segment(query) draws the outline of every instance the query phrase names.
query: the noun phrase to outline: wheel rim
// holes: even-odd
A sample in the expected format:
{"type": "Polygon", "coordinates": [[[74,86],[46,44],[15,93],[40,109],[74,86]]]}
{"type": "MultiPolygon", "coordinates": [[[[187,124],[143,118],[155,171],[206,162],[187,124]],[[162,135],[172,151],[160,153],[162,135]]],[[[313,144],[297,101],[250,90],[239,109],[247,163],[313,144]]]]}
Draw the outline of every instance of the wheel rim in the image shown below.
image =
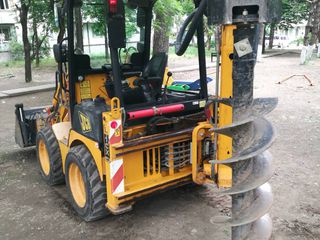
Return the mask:
{"type": "Polygon", "coordinates": [[[73,163],[71,163],[69,169],[69,183],[73,198],[79,207],[82,208],[85,206],[86,202],[86,193],[84,181],[81,173],[80,169],[77,164],[73,163]]]}
{"type": "Polygon", "coordinates": [[[41,139],[39,142],[39,148],[38,146],[40,164],[43,172],[46,176],[48,176],[50,172],[50,163],[49,156],[46,145],[45,144],[43,140],[41,139]]]}

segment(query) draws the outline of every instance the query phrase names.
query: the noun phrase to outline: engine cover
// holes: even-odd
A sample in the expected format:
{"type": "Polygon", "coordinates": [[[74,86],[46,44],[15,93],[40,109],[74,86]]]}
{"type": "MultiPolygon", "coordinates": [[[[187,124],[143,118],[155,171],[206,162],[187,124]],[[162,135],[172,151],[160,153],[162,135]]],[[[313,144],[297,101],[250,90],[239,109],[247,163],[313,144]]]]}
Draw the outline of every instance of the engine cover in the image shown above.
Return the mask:
{"type": "Polygon", "coordinates": [[[99,142],[101,147],[103,143],[103,134],[102,113],[105,112],[110,111],[110,107],[102,100],[97,99],[96,101],[88,100],[84,101],[79,104],[75,106],[75,111],[73,119],[73,126],[74,130],[83,135],[95,141],[99,142]]]}

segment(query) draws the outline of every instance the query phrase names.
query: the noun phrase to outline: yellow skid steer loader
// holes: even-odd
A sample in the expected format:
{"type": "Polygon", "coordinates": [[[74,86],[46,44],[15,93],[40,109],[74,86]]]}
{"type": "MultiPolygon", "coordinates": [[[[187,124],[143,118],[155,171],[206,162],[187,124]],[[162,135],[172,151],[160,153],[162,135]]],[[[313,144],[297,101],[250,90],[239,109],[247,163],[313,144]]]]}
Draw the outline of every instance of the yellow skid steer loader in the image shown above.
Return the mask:
{"type": "Polygon", "coordinates": [[[201,184],[215,184],[224,190],[216,194],[227,194],[232,196],[232,217],[225,222],[232,227],[232,239],[269,239],[272,230],[271,221],[268,214],[272,201],[271,187],[266,183],[272,174],[271,157],[267,151],[274,139],[274,127],[263,117],[276,107],[277,99],[253,99],[253,82],[260,28],[263,23],[280,21],[281,1],[277,0],[195,0],[195,9],[182,26],[175,44],[176,54],[182,56],[196,33],[200,81],[196,88],[177,88],[169,86],[172,81],[172,75],[167,69],[168,54],[156,53],[151,56],[151,43],[153,8],[156,0],[106,0],[105,11],[111,63],[97,68],[92,66],[93,57],[76,49],[75,19],[74,10],[87,3],[77,0],[66,0],[67,37],[54,46],[54,55],[57,62],[56,85],[52,106],[26,109],[20,104],[16,104],[16,142],[22,147],[36,146],[38,160],[43,178],[50,185],[66,183],[71,203],[77,213],[86,221],[100,219],[109,213],[121,214],[130,210],[135,202],[152,194],[191,183],[201,184]],[[208,95],[204,29],[204,15],[209,23],[221,26],[221,37],[218,52],[218,64],[221,57],[221,70],[217,66],[216,96],[208,95]],[[122,63],[119,49],[129,48],[126,39],[126,12],[129,8],[136,16],[136,22],[140,35],[140,40],[126,63],[122,63]]]}

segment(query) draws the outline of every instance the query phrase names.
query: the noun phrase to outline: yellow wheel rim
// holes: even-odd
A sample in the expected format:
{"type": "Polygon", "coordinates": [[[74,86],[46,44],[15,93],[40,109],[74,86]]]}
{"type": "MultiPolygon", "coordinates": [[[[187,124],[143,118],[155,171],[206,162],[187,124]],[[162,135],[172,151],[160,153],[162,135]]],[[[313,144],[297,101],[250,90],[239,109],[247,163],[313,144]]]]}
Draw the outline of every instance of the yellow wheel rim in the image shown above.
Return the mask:
{"type": "Polygon", "coordinates": [[[45,144],[43,140],[41,139],[40,138],[38,149],[39,158],[41,167],[43,172],[46,176],[48,176],[50,172],[50,164],[49,155],[45,144]]]}
{"type": "Polygon", "coordinates": [[[85,186],[82,175],[80,169],[77,164],[73,163],[71,163],[69,169],[69,183],[72,194],[75,201],[80,208],[82,208],[85,206],[86,202],[86,191],[85,186]]]}

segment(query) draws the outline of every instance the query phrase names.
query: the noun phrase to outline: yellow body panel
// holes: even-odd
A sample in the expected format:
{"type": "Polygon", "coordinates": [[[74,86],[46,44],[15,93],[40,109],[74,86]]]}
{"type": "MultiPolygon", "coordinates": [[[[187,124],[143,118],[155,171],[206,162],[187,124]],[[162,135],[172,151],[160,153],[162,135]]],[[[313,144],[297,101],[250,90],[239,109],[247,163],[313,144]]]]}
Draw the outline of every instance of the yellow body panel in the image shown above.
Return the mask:
{"type": "MultiPolygon", "coordinates": [[[[182,181],[187,182],[191,182],[191,165],[186,166],[178,171],[171,164],[167,170],[160,169],[160,148],[166,146],[170,149],[176,143],[191,140],[190,134],[184,134],[180,136],[156,141],[147,141],[149,137],[145,137],[146,141],[142,144],[136,144],[127,147],[122,143],[114,146],[110,146],[110,155],[105,165],[107,176],[106,180],[107,188],[108,208],[115,212],[119,210],[119,206],[125,203],[129,204],[135,199],[145,196],[153,192],[157,192],[170,186],[176,185],[182,181]],[[120,159],[123,160],[124,174],[124,192],[117,194],[112,194],[111,189],[111,180],[108,174],[110,171],[110,165],[112,161],[116,161],[120,159]],[[144,153],[145,155],[146,162],[144,165],[144,153]]],[[[145,138],[140,138],[141,142],[145,138]]],[[[107,120],[107,114],[104,114],[107,120]]]]}
{"type": "MultiPolygon", "coordinates": [[[[120,102],[118,98],[109,99],[104,87],[106,76],[105,74],[90,74],[81,82],[76,83],[76,101],[78,104],[85,99],[93,99],[99,96],[106,99],[106,103],[111,106],[111,110],[102,114],[104,137],[104,144],[106,149],[102,152],[99,147],[98,143],[72,130],[70,122],[58,123],[53,125],[59,144],[62,157],[63,170],[65,174],[65,164],[67,155],[71,147],[81,144],[85,145],[90,152],[96,164],[100,177],[101,181],[106,180],[107,198],[107,207],[115,214],[124,212],[138,199],[159,191],[178,186],[192,182],[192,174],[197,179],[197,183],[203,184],[206,178],[202,164],[202,145],[201,141],[206,137],[212,136],[208,131],[212,126],[206,122],[199,125],[192,135],[192,131],[175,136],[164,138],[160,138],[163,134],[144,137],[139,136],[137,140],[129,140],[123,141],[124,137],[127,139],[132,137],[136,137],[141,133],[145,131],[146,125],[144,124],[128,128],[124,131],[122,127],[122,110],[120,107],[120,102]],[[194,164],[188,163],[181,167],[174,167],[173,152],[174,146],[182,143],[187,144],[190,148],[190,154],[194,154],[192,160],[194,164]],[[123,161],[124,189],[122,192],[113,194],[112,190],[111,167],[112,163],[119,160],[123,161]],[[162,166],[160,153],[164,147],[168,149],[168,166],[164,167],[162,166]],[[115,144],[110,142],[111,133],[119,137],[115,144]],[[116,129],[111,129],[111,123],[115,121],[121,125],[116,129]],[[137,141],[136,145],[131,143],[137,141]]],[[[74,194],[80,207],[83,203],[83,195],[81,191],[74,194]]],[[[67,108],[59,109],[63,120],[68,121],[68,117],[67,108]]],[[[73,169],[74,182],[79,183],[77,176],[79,175],[75,169],[73,169]]],[[[167,83],[167,74],[164,75],[164,84],[172,85],[172,77],[167,83]]],[[[128,79],[129,87],[133,87],[133,81],[137,78],[133,77],[128,79]]],[[[78,186],[82,186],[82,184],[74,184],[78,186]]]]}
{"type": "Polygon", "coordinates": [[[198,184],[204,184],[206,181],[206,175],[204,171],[200,171],[199,169],[199,165],[201,162],[201,154],[200,156],[201,150],[200,152],[201,146],[202,148],[201,142],[205,137],[209,137],[212,135],[207,131],[212,128],[212,125],[205,122],[206,123],[201,123],[195,128],[194,129],[192,135],[192,152],[191,156],[192,160],[192,173],[193,181],[198,184]]]}
{"type": "Polygon", "coordinates": [[[168,66],[165,70],[165,72],[163,80],[163,86],[171,86],[174,81],[172,75],[168,80],[168,75],[167,75],[169,71],[169,70],[168,66]]]}
{"type": "MultiPolygon", "coordinates": [[[[222,31],[221,68],[221,77],[220,98],[233,98],[233,87],[232,70],[233,62],[231,58],[230,60],[230,55],[233,54],[234,48],[234,41],[233,32],[237,27],[231,25],[227,26],[224,26],[222,31]]],[[[218,139],[217,159],[222,160],[227,159],[232,157],[232,138],[219,134],[218,139]]],[[[232,187],[232,167],[225,165],[218,165],[218,183],[219,187],[232,187]]],[[[219,123],[218,127],[221,127],[232,124],[232,107],[224,104],[219,104],[219,123]]]]}
{"type": "MultiPolygon", "coordinates": [[[[96,142],[72,130],[70,132],[69,140],[69,144],[67,144],[71,147],[75,145],[82,144],[84,144],[90,152],[95,161],[99,174],[101,181],[103,180],[103,177],[105,173],[103,160],[102,159],[102,154],[99,148],[99,144],[96,142]]],[[[63,165],[64,167],[65,165],[66,155],[63,159],[62,157],[63,165]]],[[[63,170],[65,171],[65,167],[63,170]]]]}
{"type": "Polygon", "coordinates": [[[85,76],[85,79],[81,82],[76,83],[76,101],[78,104],[82,101],[80,100],[90,99],[94,99],[98,96],[105,98],[107,102],[110,102],[110,100],[107,93],[105,89],[106,74],[102,73],[103,74],[92,74],[85,76]]]}

